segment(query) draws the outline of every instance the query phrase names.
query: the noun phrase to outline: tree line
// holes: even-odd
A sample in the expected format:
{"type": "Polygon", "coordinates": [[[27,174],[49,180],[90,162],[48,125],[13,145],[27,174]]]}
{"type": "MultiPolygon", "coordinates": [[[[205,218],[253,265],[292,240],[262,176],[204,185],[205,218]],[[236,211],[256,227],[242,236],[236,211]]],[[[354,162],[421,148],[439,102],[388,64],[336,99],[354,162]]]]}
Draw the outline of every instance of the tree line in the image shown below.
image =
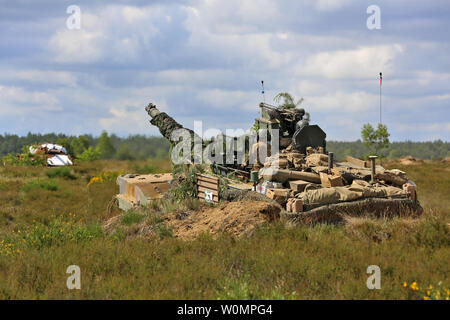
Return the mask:
{"type": "MultiPolygon", "coordinates": [[[[420,142],[407,141],[401,142],[390,142],[385,150],[383,150],[383,154],[388,158],[398,158],[408,156],[412,156],[418,158],[435,160],[450,157],[450,142],[444,142],[441,140],[434,140],[436,141],[420,142]]],[[[346,142],[340,141],[327,141],[327,151],[331,151],[334,152],[335,158],[342,160],[349,155],[359,158],[365,158],[367,155],[372,153],[372,149],[369,147],[362,141],[358,139],[357,141],[346,142]]]]}
{"type": "MultiPolygon", "coordinates": [[[[136,160],[145,160],[149,158],[163,158],[167,157],[170,149],[170,145],[168,141],[162,137],[139,135],[131,135],[127,137],[119,137],[114,134],[109,135],[106,131],[99,136],[95,137],[91,135],[70,136],[63,134],[50,133],[48,134],[35,134],[29,133],[24,136],[9,134],[0,135],[0,157],[10,154],[18,154],[23,152],[23,147],[46,142],[51,143],[55,143],[63,145],[72,156],[80,158],[86,157],[88,161],[90,157],[101,159],[136,160]]],[[[410,155],[418,158],[435,160],[441,158],[450,157],[450,142],[444,142],[440,140],[434,141],[422,142],[404,141],[406,142],[391,142],[383,152],[388,158],[396,158],[410,155]]],[[[363,158],[373,151],[361,140],[348,142],[340,141],[327,141],[327,151],[333,151],[336,159],[344,159],[348,154],[354,157],[363,158]]]]}
{"type": "Polygon", "coordinates": [[[130,160],[145,160],[149,158],[163,158],[168,156],[170,145],[168,141],[162,137],[139,135],[131,135],[125,138],[119,137],[114,134],[109,135],[105,130],[100,136],[96,137],[89,134],[76,136],[52,133],[44,134],[37,134],[29,133],[24,136],[20,136],[13,134],[8,134],[0,135],[0,158],[9,154],[19,154],[23,152],[23,147],[44,143],[55,143],[64,146],[69,154],[77,158],[86,160],[107,159],[130,160]]]}

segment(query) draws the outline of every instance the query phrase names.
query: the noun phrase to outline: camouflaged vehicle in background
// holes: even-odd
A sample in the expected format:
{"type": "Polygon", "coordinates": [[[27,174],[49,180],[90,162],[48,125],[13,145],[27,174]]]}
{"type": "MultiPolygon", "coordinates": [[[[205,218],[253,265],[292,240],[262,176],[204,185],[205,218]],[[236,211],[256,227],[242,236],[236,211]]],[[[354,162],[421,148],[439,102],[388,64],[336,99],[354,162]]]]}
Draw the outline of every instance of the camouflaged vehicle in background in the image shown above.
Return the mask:
{"type": "MultiPolygon", "coordinates": [[[[335,223],[342,221],[347,215],[356,216],[363,214],[383,217],[421,214],[423,210],[418,201],[415,183],[408,179],[405,172],[396,169],[388,170],[375,163],[375,157],[368,161],[347,157],[346,161],[335,161],[332,152],[326,151],[326,134],[319,126],[309,124],[309,116],[304,109],[275,107],[261,102],[261,117],[255,120],[256,128],[269,130],[268,144],[258,142],[248,147],[246,156],[264,147],[268,155],[263,162],[250,165],[245,161],[241,164],[212,164],[212,172],[218,175],[240,179],[243,186],[236,192],[248,192],[252,190],[276,201],[286,209],[285,216],[296,222],[308,223],[323,222],[335,223]],[[268,148],[275,136],[278,140],[279,150],[278,154],[270,154],[268,148]],[[278,130],[278,135],[272,135],[274,129],[278,130]]],[[[162,135],[172,143],[170,138],[173,131],[184,127],[167,114],[158,110],[151,102],[145,109],[151,118],[150,123],[158,127],[162,135]]],[[[191,130],[187,129],[192,136],[199,137],[191,130]]],[[[223,198],[232,200],[229,194],[223,198]]],[[[202,148],[207,145],[203,141],[202,148]]]]}

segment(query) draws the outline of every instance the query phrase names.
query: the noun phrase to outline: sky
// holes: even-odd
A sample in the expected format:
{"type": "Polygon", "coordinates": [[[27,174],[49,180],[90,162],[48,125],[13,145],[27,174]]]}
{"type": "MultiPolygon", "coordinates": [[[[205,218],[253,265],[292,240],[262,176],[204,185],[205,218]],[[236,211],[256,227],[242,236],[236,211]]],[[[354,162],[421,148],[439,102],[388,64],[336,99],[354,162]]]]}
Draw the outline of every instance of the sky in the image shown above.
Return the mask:
{"type": "Polygon", "coordinates": [[[387,125],[392,141],[412,141],[450,140],[450,2],[446,0],[421,1],[305,0],[248,0],[98,1],[0,0],[0,133],[18,134],[55,132],[76,135],[88,133],[98,135],[103,130],[122,136],[133,134],[159,135],[158,129],[150,125],[144,107],[151,101],[186,127],[194,128],[194,121],[203,121],[203,129],[216,128],[220,130],[250,128],[260,111],[258,105],[263,99],[270,104],[278,92],[288,92],[298,99],[304,97],[302,105],[311,116],[311,123],[319,125],[327,134],[327,140],[357,140],[364,122],[375,126],[379,121],[380,90],[379,72],[383,73],[382,98],[382,122],[387,125]],[[367,10],[372,4],[380,8],[380,29],[369,29],[367,24],[374,12],[367,10]],[[73,28],[73,11],[67,9],[72,4],[80,9],[80,28],[73,28]],[[261,93],[261,79],[265,85],[265,98],[261,93]]]}

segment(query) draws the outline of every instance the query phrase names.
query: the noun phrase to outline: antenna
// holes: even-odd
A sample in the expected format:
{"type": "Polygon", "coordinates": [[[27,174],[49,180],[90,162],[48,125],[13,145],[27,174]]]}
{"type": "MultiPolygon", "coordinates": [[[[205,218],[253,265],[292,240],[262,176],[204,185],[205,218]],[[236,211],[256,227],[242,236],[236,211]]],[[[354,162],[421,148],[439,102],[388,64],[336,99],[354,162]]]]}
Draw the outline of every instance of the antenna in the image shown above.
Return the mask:
{"type": "Polygon", "coordinates": [[[382,122],[382,72],[379,73],[380,79],[380,105],[379,109],[380,115],[380,125],[382,122]]]}
{"type": "Polygon", "coordinates": [[[265,102],[265,97],[264,92],[265,94],[264,85],[264,81],[263,80],[261,81],[262,89],[261,93],[263,97],[263,101],[265,102]]]}

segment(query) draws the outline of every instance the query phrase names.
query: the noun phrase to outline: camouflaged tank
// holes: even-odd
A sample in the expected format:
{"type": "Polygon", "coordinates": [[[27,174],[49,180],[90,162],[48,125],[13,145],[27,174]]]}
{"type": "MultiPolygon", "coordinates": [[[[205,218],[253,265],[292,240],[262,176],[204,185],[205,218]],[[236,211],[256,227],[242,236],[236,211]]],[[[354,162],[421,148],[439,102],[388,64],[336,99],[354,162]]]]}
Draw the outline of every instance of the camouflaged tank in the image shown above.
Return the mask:
{"type": "MultiPolygon", "coordinates": [[[[261,103],[261,117],[254,120],[259,129],[268,129],[269,135],[268,143],[271,144],[271,137],[278,137],[279,153],[270,155],[257,165],[234,164],[212,165],[213,172],[229,177],[239,177],[248,187],[233,192],[226,198],[233,201],[233,197],[243,198],[238,192],[250,192],[244,189],[251,189],[277,202],[286,209],[285,216],[295,223],[336,223],[343,222],[347,216],[368,215],[382,217],[420,215],[423,210],[418,200],[415,183],[408,178],[405,172],[396,169],[388,170],[375,163],[375,157],[368,161],[347,157],[346,161],[335,161],[333,153],[326,150],[326,134],[319,126],[309,124],[309,116],[304,109],[285,109],[261,103]],[[258,172],[256,180],[249,184],[252,173],[258,172]],[[275,129],[279,130],[277,135],[269,134],[275,129]]],[[[158,110],[151,102],[146,109],[151,118],[151,124],[157,126],[164,137],[170,140],[172,132],[183,127],[167,114],[158,110]]],[[[255,144],[248,147],[248,152],[252,153],[252,147],[260,147],[255,144]]],[[[193,138],[197,135],[188,129],[193,138]]],[[[230,178],[230,185],[234,184],[230,178]]]]}

